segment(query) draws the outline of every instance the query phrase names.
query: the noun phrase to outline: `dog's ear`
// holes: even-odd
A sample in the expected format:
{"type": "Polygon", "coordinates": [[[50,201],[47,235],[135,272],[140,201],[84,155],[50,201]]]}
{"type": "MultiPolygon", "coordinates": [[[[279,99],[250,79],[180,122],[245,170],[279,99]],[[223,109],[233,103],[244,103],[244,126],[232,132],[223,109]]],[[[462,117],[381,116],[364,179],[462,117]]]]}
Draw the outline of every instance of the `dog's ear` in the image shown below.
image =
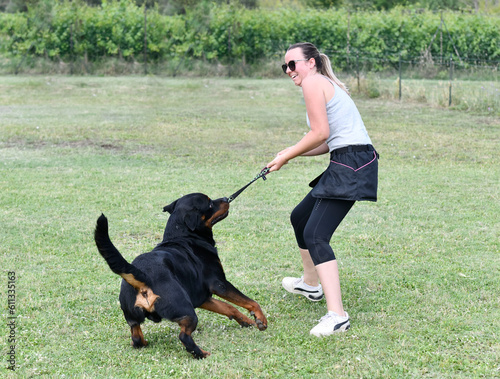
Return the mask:
{"type": "Polygon", "coordinates": [[[192,231],[194,231],[196,228],[198,220],[197,219],[197,215],[190,212],[184,216],[184,222],[188,228],[192,231]]]}
{"type": "Polygon", "coordinates": [[[163,208],[163,212],[169,212],[171,215],[175,209],[176,203],[177,205],[177,200],[168,205],[163,208]]]}

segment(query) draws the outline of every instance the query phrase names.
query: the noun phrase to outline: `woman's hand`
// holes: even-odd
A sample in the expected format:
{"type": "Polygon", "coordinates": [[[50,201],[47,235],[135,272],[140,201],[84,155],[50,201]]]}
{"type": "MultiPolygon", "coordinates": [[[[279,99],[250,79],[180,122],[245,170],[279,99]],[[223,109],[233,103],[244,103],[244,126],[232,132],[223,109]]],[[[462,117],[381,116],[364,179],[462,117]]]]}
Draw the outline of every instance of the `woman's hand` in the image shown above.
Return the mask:
{"type": "Polygon", "coordinates": [[[290,150],[293,146],[289,146],[291,147],[288,147],[285,149],[279,152],[278,152],[277,156],[283,155],[285,153],[290,150]]]}
{"type": "Polygon", "coordinates": [[[288,160],[283,153],[286,149],[282,152],[278,153],[278,154],[273,161],[269,162],[266,166],[269,170],[270,172],[277,171],[284,165],[288,163],[288,160]]]}
{"type": "Polygon", "coordinates": [[[293,146],[292,147],[288,147],[285,149],[277,153],[275,159],[267,164],[266,167],[270,169],[270,172],[274,171],[278,171],[283,165],[287,164],[289,159],[284,159],[283,154],[290,150],[293,146]]]}

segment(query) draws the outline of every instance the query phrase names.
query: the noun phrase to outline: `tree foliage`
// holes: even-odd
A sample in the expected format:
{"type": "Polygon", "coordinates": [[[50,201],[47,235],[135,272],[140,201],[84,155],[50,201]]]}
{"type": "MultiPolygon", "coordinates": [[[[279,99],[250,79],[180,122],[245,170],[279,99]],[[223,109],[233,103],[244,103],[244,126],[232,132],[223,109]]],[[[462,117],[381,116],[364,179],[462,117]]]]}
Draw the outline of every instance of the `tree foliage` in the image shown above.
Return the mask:
{"type": "MultiPolygon", "coordinates": [[[[145,4],[149,7],[157,7],[160,13],[172,15],[177,14],[184,14],[189,10],[203,3],[223,4],[227,5],[240,6],[249,9],[262,8],[307,7],[311,8],[328,9],[333,7],[337,9],[342,8],[349,10],[388,10],[401,6],[413,9],[438,10],[462,10],[466,9],[487,12],[500,12],[500,0],[276,0],[163,0],[134,0],[136,5],[141,6],[145,4]]],[[[0,11],[14,13],[19,11],[24,12],[30,7],[35,7],[39,3],[47,0],[0,0],[0,11]]],[[[102,5],[105,0],[83,0],[87,5],[94,6],[102,5]]],[[[49,0],[55,3],[60,0],[49,0]]]]}
{"type": "MultiPolygon", "coordinates": [[[[234,6],[203,3],[186,11],[185,15],[165,16],[160,13],[157,6],[147,11],[147,52],[149,60],[178,60],[189,58],[225,63],[240,61],[251,63],[266,59],[280,57],[290,44],[300,41],[311,41],[330,56],[335,67],[343,68],[350,55],[358,53],[394,62],[401,56],[405,59],[452,55],[457,59],[500,60],[500,27],[498,18],[458,12],[441,14],[430,12],[403,12],[400,8],[387,12],[350,12],[332,9],[303,11],[294,9],[270,10],[249,10],[234,6]]],[[[116,57],[128,60],[142,60],[144,49],[144,5],[140,7],[130,0],[104,2],[100,7],[91,7],[83,3],[73,2],[54,3],[44,0],[24,14],[0,14],[0,53],[16,56],[31,55],[60,60],[70,60],[80,56],[94,61],[106,57],[116,57]]]]}

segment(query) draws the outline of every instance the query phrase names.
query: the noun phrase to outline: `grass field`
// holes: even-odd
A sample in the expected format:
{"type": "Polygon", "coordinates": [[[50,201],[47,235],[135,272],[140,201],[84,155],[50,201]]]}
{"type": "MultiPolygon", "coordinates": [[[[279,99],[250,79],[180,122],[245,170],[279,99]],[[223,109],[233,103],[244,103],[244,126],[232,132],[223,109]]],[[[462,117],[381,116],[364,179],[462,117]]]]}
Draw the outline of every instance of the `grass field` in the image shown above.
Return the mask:
{"type": "Polygon", "coordinates": [[[145,322],[143,329],[150,346],[137,351],[130,347],[130,332],[118,304],[120,278],[111,272],[95,248],[92,233],[97,218],[103,211],[109,219],[111,237],[128,261],[159,243],[167,217],[161,208],[183,194],[201,191],[212,197],[228,196],[252,179],[277,151],[296,142],[307,129],[301,92],[287,80],[58,77],[0,77],[0,244],[2,332],[1,337],[1,377],[172,378],[411,378],[415,377],[474,378],[500,376],[499,142],[500,124],[498,117],[432,108],[416,103],[355,98],[380,157],[379,202],[356,204],[331,241],[339,261],[344,304],[352,319],[349,332],[319,340],[308,333],[325,311],[325,302],[315,303],[285,293],[280,283],[283,276],[300,275],[300,261],[289,222],[289,213],[308,190],[308,182],[326,167],[326,157],[298,158],[278,172],[252,185],[231,204],[230,216],[213,229],[228,279],[262,306],[270,325],[263,333],[254,328],[246,329],[221,316],[199,309],[199,325],[193,337],[202,348],[213,353],[207,360],[195,361],[178,341],[178,324],[145,322]],[[15,299],[8,305],[7,290],[15,285],[15,299]],[[14,356],[16,372],[7,369],[10,356],[14,356]]]}
{"type": "MultiPolygon", "coordinates": [[[[413,102],[434,107],[446,108],[452,110],[459,110],[496,117],[500,117],[500,87],[497,80],[491,81],[461,80],[452,80],[450,89],[450,80],[409,79],[403,78],[401,85],[401,101],[406,102],[413,102]],[[452,102],[450,106],[450,90],[452,102]]],[[[369,74],[367,78],[363,78],[359,82],[353,78],[348,81],[353,93],[364,93],[367,97],[399,101],[399,79],[396,75],[388,79],[380,75],[369,74]]]]}

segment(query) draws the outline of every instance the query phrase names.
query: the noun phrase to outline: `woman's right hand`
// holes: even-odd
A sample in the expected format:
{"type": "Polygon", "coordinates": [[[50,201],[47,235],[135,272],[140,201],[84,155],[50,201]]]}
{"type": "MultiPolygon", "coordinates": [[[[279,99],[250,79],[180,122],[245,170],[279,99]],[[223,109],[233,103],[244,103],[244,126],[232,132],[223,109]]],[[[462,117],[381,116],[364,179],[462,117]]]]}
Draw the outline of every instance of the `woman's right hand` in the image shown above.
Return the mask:
{"type": "Polygon", "coordinates": [[[287,164],[289,159],[286,159],[284,155],[287,151],[291,149],[291,147],[289,147],[279,152],[278,153],[274,159],[265,166],[269,168],[270,172],[277,171],[284,165],[287,164]]]}

